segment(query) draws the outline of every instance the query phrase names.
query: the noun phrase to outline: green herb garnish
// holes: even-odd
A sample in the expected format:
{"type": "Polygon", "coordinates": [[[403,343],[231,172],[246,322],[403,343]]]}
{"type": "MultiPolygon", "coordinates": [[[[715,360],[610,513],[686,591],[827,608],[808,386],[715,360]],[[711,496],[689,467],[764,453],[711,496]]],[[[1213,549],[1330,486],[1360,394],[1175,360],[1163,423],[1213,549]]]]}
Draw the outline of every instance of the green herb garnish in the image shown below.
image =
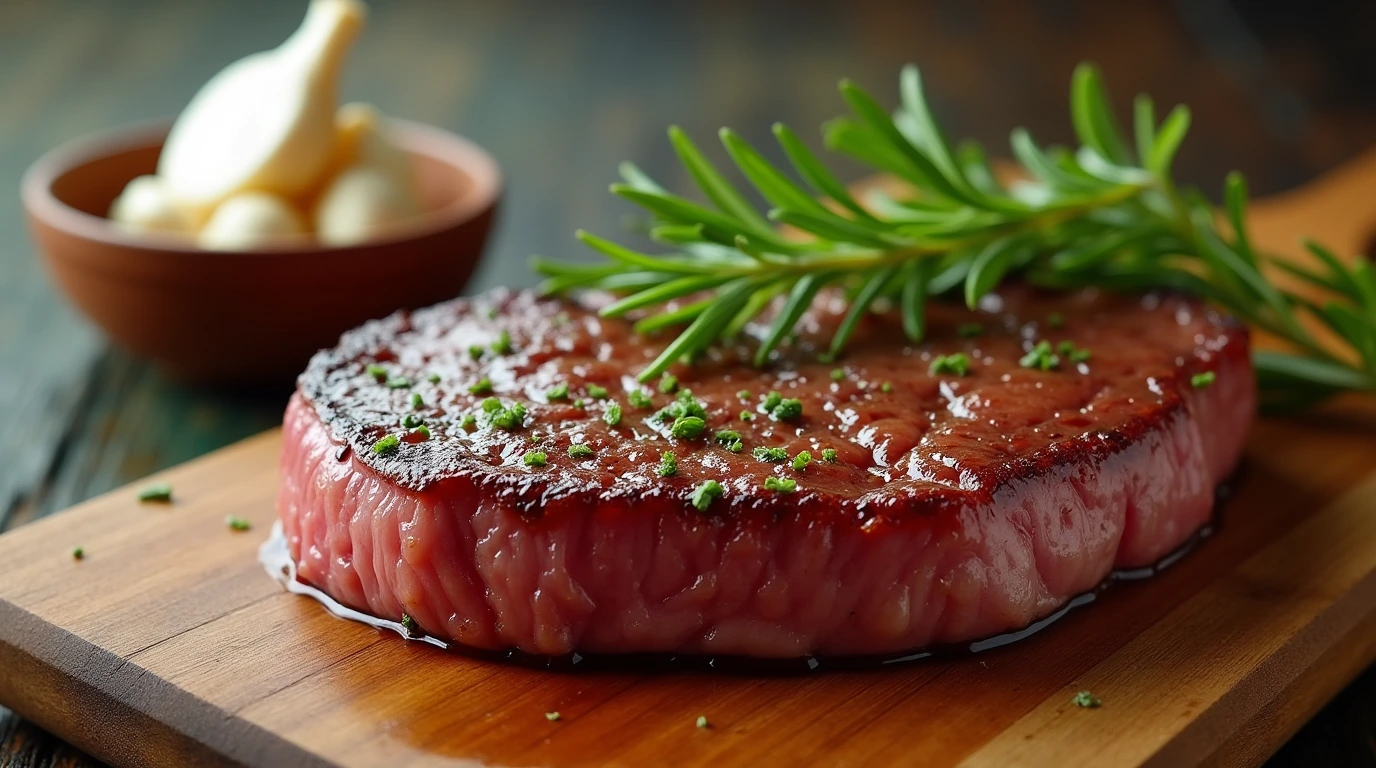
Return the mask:
{"type": "Polygon", "coordinates": [[[417,410],[421,409],[426,405],[423,396],[419,393],[413,393],[411,396],[410,401],[412,408],[417,410]]]}
{"type": "Polygon", "coordinates": [[[971,322],[973,323],[964,323],[958,326],[957,331],[958,335],[963,338],[973,338],[981,336],[984,331],[983,324],[971,322]]]}
{"type": "Polygon", "coordinates": [[[1096,708],[1101,707],[1102,701],[1088,690],[1082,690],[1073,697],[1072,702],[1077,706],[1084,708],[1096,708]]]}
{"type": "Polygon", "coordinates": [[[460,422],[460,427],[466,431],[470,431],[476,428],[476,417],[472,414],[464,414],[460,422]]]}
{"type": "Polygon", "coordinates": [[[406,389],[413,386],[412,380],[404,376],[392,376],[385,381],[385,385],[390,389],[406,389]]]}
{"type": "Polygon", "coordinates": [[[173,490],[171,485],[166,483],[160,483],[154,485],[148,486],[141,490],[138,495],[138,500],[142,502],[171,502],[173,490]]]}
{"type": "Polygon", "coordinates": [[[572,404],[574,408],[581,409],[586,409],[587,402],[582,398],[576,398],[572,404]]]}
{"type": "Polygon", "coordinates": [[[836,463],[838,460],[838,455],[836,450],[831,448],[826,448],[821,451],[821,457],[823,461],[830,463],[836,463]]]}
{"type": "Polygon", "coordinates": [[[424,424],[424,419],[417,415],[413,414],[406,414],[403,418],[401,423],[404,428],[413,429],[424,424]]]}
{"type": "MultiPolygon", "coordinates": [[[[678,381],[677,377],[671,374],[665,373],[662,377],[658,387],[660,392],[666,394],[673,394],[678,388],[678,381]]],[[[642,377],[642,381],[647,380],[642,377]]]]}
{"type": "Polygon", "coordinates": [[[800,399],[794,398],[782,399],[777,405],[770,409],[770,413],[775,419],[782,420],[789,420],[796,419],[802,416],[803,412],[803,405],[800,399]]]}
{"type": "Polygon", "coordinates": [[[812,460],[812,454],[808,451],[800,451],[794,458],[792,462],[792,468],[796,471],[800,472],[804,471],[806,467],[812,460]]]}
{"type": "Polygon", "coordinates": [[[515,430],[524,426],[524,420],[528,411],[522,403],[516,402],[506,407],[501,407],[497,410],[488,412],[489,416],[489,422],[492,426],[509,431],[515,430]]]}
{"type": "Polygon", "coordinates": [[[382,365],[374,363],[366,366],[365,371],[367,375],[376,379],[380,382],[385,380],[388,375],[387,369],[382,365]]]}
{"type": "Polygon", "coordinates": [[[468,387],[469,394],[482,395],[493,393],[493,385],[489,377],[484,377],[468,387]]]}
{"type": "Polygon", "coordinates": [[[238,532],[243,532],[251,530],[251,523],[247,520],[241,517],[230,515],[225,518],[226,525],[232,530],[238,532]]]}
{"type": "Polygon", "coordinates": [[[740,400],[745,401],[749,401],[753,397],[752,393],[748,390],[742,389],[737,392],[736,395],[740,400]]]}
{"type": "Polygon", "coordinates": [[[891,382],[886,381],[881,384],[880,390],[885,394],[892,393],[893,390],[893,386],[891,382]]]}
{"type": "Polygon", "coordinates": [[[786,461],[789,459],[786,449],[780,447],[768,448],[760,446],[753,449],[752,456],[758,460],[767,462],[776,463],[786,461]]]}
{"type": "Polygon", "coordinates": [[[621,422],[622,416],[622,409],[619,404],[613,403],[607,406],[603,417],[605,422],[611,426],[617,426],[621,422]]]}
{"type": "Polygon", "coordinates": [[[1190,381],[1192,388],[1197,389],[1202,389],[1210,386],[1216,381],[1216,373],[1212,371],[1206,371],[1191,376],[1190,381]]]}
{"type": "Polygon", "coordinates": [[[724,445],[728,445],[741,439],[740,433],[733,430],[718,430],[713,437],[714,441],[724,445]]]}
{"type": "Polygon", "coordinates": [[[468,352],[471,359],[478,360],[484,355],[485,349],[480,345],[475,345],[468,346],[468,352]]]}
{"type": "Polygon", "coordinates": [[[929,368],[929,372],[934,375],[951,374],[962,377],[968,375],[970,364],[970,358],[964,353],[956,353],[949,355],[940,355],[934,358],[929,368]]]}
{"type": "Polygon", "coordinates": [[[492,351],[498,355],[503,355],[510,354],[513,350],[512,340],[508,331],[504,329],[500,331],[496,340],[492,342],[491,347],[492,351]]]}
{"type": "Polygon", "coordinates": [[[660,477],[669,477],[674,476],[677,472],[677,464],[676,457],[671,451],[667,451],[662,454],[660,464],[657,471],[660,477]]]}
{"type": "Polygon", "coordinates": [[[403,613],[401,617],[400,623],[407,638],[413,638],[418,636],[419,632],[419,627],[416,621],[408,613],[403,613]]]}
{"type": "Polygon", "coordinates": [[[441,380],[441,376],[437,373],[432,372],[427,376],[427,380],[432,384],[438,384],[441,380]]]}
{"type": "Polygon", "coordinates": [[[755,414],[748,410],[742,410],[739,414],[739,419],[743,421],[750,421],[754,419],[755,414]]]}
{"type": "Polygon", "coordinates": [[[567,451],[568,455],[572,458],[579,459],[592,457],[595,453],[591,447],[585,444],[571,444],[567,451]]]}
{"type": "Polygon", "coordinates": [[[545,395],[548,401],[567,400],[569,397],[569,387],[567,383],[561,383],[545,391],[545,395]]]}
{"type": "Polygon", "coordinates": [[[630,405],[639,409],[647,409],[653,406],[652,400],[649,394],[638,388],[627,393],[627,400],[630,405]]]}
{"type": "Polygon", "coordinates": [[[532,451],[524,454],[522,458],[523,464],[528,467],[543,467],[547,465],[548,455],[543,451],[532,451]]]}
{"type": "Polygon", "coordinates": [[[765,412],[771,412],[776,407],[782,403],[783,399],[782,395],[776,391],[770,391],[766,396],[763,402],[763,405],[765,412]]]}
{"type": "Polygon", "coordinates": [[[1018,362],[1021,367],[1046,371],[1058,369],[1061,363],[1060,357],[1053,352],[1050,342],[1043,340],[1032,347],[1018,362]]]}
{"type": "Polygon", "coordinates": [[[1055,329],[1059,329],[1063,327],[1065,322],[1063,314],[1053,312],[1048,316],[1047,321],[1048,327],[1055,329]]]}
{"type": "Polygon", "coordinates": [[[846,378],[846,374],[844,370],[840,368],[831,369],[830,377],[833,382],[841,382],[846,378]]]}
{"type": "Polygon", "coordinates": [[[375,442],[372,447],[373,453],[380,456],[389,454],[397,450],[400,444],[400,438],[394,434],[388,434],[375,442]]]}
{"type": "Polygon", "coordinates": [[[421,424],[413,430],[412,434],[419,436],[422,441],[428,441],[431,437],[431,432],[428,426],[424,424],[421,424]]]}
{"type": "Polygon", "coordinates": [[[588,384],[586,388],[587,394],[593,399],[599,400],[604,399],[609,395],[608,391],[606,388],[596,384],[588,384]]]}
{"type": "Polygon", "coordinates": [[[1063,357],[1068,359],[1073,363],[1078,363],[1087,361],[1092,357],[1092,353],[1088,349],[1076,348],[1074,344],[1067,340],[1063,340],[1057,346],[1058,353],[1063,357]]]}
{"type": "MultiPolygon", "coordinates": [[[[1179,289],[1205,297],[1243,320],[1288,342],[1289,352],[1258,350],[1253,354],[1264,405],[1307,405],[1344,390],[1376,391],[1376,270],[1366,258],[1346,261],[1316,243],[1307,243],[1312,258],[1302,263],[1255,250],[1247,225],[1247,186],[1240,174],[1230,174],[1223,184],[1221,209],[1172,178],[1172,165],[1189,126],[1190,111],[1178,105],[1162,121],[1146,95],[1135,100],[1131,135],[1121,131],[1097,69],[1087,63],[1075,69],[1069,106],[1077,143],[1065,150],[1043,148],[1022,128],[1012,131],[1011,150],[1021,165],[1018,184],[1002,184],[985,159],[990,153],[968,141],[949,142],[933,118],[917,68],[903,69],[898,109],[891,111],[848,80],[840,87],[850,114],[825,124],[826,146],[903,182],[912,192],[865,208],[792,130],[778,125],[773,132],[791,169],[783,170],[729,129],[719,133],[726,151],[752,187],[744,193],[718,170],[679,128],[669,131],[673,146],[708,200],[702,204],[671,194],[630,164],[613,192],[644,208],[658,220],[654,230],[672,249],[664,255],[643,254],[582,231],[578,239],[611,259],[610,264],[535,263],[550,290],[608,289],[625,297],[602,311],[607,317],[642,311],[639,326],[659,330],[674,324],[683,329],[639,375],[648,382],[679,361],[693,361],[716,342],[736,335],[744,323],[772,311],[754,362],[765,365],[824,288],[846,297],[847,305],[824,356],[841,354],[873,304],[880,298],[895,303],[906,334],[913,343],[923,340],[929,295],[958,293],[971,308],[1010,277],[1065,290],[1089,285],[1119,290],[1179,289]],[[1271,268],[1287,271],[1323,294],[1312,298],[1269,281],[1271,268]],[[771,207],[767,216],[750,202],[758,195],[771,207]],[[1309,331],[1306,319],[1326,326],[1322,335],[1309,331]],[[792,227],[789,237],[777,232],[778,223],[792,227]],[[782,296],[780,305],[759,298],[782,296]]],[[[1034,360],[1044,370],[1050,355],[1034,360]]]]}
{"type": "Polygon", "coordinates": [[[783,478],[771,475],[766,478],[762,486],[767,490],[786,493],[790,493],[796,491],[797,487],[796,481],[790,478],[783,478]]]}
{"type": "Polygon", "coordinates": [[[695,416],[684,416],[676,419],[670,427],[670,433],[672,437],[680,439],[693,439],[701,435],[707,425],[702,418],[695,416]]]}
{"type": "Polygon", "coordinates": [[[76,546],[72,551],[72,555],[73,559],[78,560],[84,559],[85,555],[84,548],[80,546],[76,546]]]}
{"type": "Polygon", "coordinates": [[[724,494],[724,487],[717,480],[707,480],[696,487],[692,493],[690,499],[691,504],[700,512],[705,512],[715,500],[724,494]]]}

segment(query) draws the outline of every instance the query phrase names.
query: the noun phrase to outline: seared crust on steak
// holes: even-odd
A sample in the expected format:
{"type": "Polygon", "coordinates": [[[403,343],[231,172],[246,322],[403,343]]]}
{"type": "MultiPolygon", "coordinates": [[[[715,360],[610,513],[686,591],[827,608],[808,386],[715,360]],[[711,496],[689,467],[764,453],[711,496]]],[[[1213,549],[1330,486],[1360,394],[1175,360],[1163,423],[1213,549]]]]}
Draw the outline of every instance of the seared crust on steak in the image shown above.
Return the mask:
{"type": "Polygon", "coordinates": [[[669,496],[688,510],[694,488],[715,479],[726,491],[705,513],[766,519],[836,515],[860,525],[876,517],[899,519],[987,502],[1008,484],[1070,466],[1091,466],[1161,429],[1183,408],[1192,377],[1247,358],[1247,329],[1195,301],[1177,296],[1122,297],[1094,292],[1045,294],[1016,285],[986,299],[979,311],[939,304],[931,308],[926,344],[908,344],[895,315],[871,315],[862,322],[843,358],[833,363],[817,361],[841,316],[841,303],[821,304],[799,324],[797,338],[762,371],[749,365],[757,343],[750,337],[672,372],[709,414],[703,435],[688,440],[670,436],[671,420],[652,417],[676,398],[634,378],[671,338],[637,336],[626,321],[600,318],[591,306],[505,290],[392,316],[345,334],[338,347],[318,354],[298,382],[301,395],[360,462],[401,487],[420,492],[460,479],[529,518],[621,499],[627,506],[669,496]],[[1078,364],[1062,353],[1058,370],[1024,368],[1018,361],[1040,340],[1089,352],[1078,364]],[[527,408],[521,429],[484,427],[480,402],[490,397],[527,408]],[[761,403],[771,390],[802,401],[802,417],[777,420],[761,403]],[[783,448],[790,458],[809,450],[813,459],[803,470],[753,457],[755,447],[783,448]],[[960,352],[970,357],[968,376],[929,372],[935,356],[960,352]],[[400,426],[407,414],[423,418],[431,437],[421,442],[400,426]],[[743,450],[734,454],[712,436],[721,429],[739,432],[743,450]],[[764,489],[770,475],[796,480],[794,494],[764,489]],[[377,455],[372,447],[389,433],[403,436],[397,450],[377,455]],[[676,454],[677,474],[662,478],[657,469],[666,450],[676,454]],[[652,398],[652,408],[635,408],[626,397],[635,388],[652,398]],[[413,382],[393,389],[366,370],[380,364],[395,383],[413,382]],[[529,468],[522,458],[535,449],[546,453],[546,466],[529,468]],[[591,459],[569,457],[570,444],[584,443],[596,453],[591,459]],[[623,411],[616,427],[604,420],[612,403],[623,411]],[[546,393],[567,384],[568,399],[551,400],[546,393]],[[511,351],[499,354],[491,348],[507,333],[511,351]],[[466,413],[478,418],[477,428],[460,426],[466,413]],[[593,386],[608,390],[605,400],[588,394],[593,386]],[[827,448],[836,450],[837,462],[820,459],[827,448]]]}

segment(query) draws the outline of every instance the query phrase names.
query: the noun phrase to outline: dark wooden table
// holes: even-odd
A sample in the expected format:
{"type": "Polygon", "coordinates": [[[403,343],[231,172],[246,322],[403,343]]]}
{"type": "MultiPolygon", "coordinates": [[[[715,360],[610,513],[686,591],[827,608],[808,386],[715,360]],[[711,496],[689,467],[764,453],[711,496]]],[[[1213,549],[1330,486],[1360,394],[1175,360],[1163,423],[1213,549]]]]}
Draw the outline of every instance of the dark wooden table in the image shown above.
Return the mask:
{"type": "MultiPolygon", "coordinates": [[[[528,255],[575,253],[574,228],[614,233],[629,210],[604,192],[619,160],[632,159],[669,186],[685,186],[662,131],[675,122],[706,142],[724,124],[763,144],[772,121],[784,120],[806,134],[842,108],[833,85],[847,75],[892,100],[899,66],[911,60],[923,67],[931,98],[952,133],[1002,148],[1009,128],[1022,123],[1040,139],[1069,139],[1065,105],[1069,72],[1080,58],[1101,63],[1122,107],[1138,89],[1193,106],[1195,127],[1178,163],[1184,177],[1212,191],[1233,167],[1246,171],[1257,193],[1275,192],[1302,182],[1358,153],[1376,138],[1376,67],[1367,42],[1376,26],[1376,2],[1309,2],[1278,12],[1268,4],[1197,0],[1150,4],[1087,2],[853,2],[849,3],[605,2],[583,4],[521,0],[461,3],[376,0],[367,32],[353,55],[344,96],[377,104],[384,112],[455,129],[485,145],[504,166],[508,188],[500,229],[470,290],[532,282],[524,264],[528,255]]],[[[181,386],[108,345],[54,294],[22,229],[18,177],[35,156],[59,142],[124,122],[175,113],[211,74],[242,54],[276,45],[298,22],[304,2],[7,0],[0,4],[0,411],[0,531],[272,426],[285,404],[286,390],[219,391],[181,386]]],[[[1376,765],[1376,672],[1368,672],[1292,739],[1270,763],[1276,766],[1376,765]]],[[[0,708],[0,766],[94,765],[90,759],[0,708]]]]}

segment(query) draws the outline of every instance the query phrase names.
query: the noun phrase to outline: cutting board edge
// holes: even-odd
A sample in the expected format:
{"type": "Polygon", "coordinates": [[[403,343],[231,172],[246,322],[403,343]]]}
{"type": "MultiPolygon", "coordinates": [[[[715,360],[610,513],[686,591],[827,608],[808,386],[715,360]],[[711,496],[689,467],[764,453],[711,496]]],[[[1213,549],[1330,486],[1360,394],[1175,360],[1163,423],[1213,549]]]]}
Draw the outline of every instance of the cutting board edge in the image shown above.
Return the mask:
{"type": "Polygon", "coordinates": [[[289,765],[313,768],[333,768],[337,765],[250,721],[225,713],[214,705],[135,664],[45,620],[6,599],[0,598],[0,670],[0,700],[13,711],[101,760],[115,766],[258,765],[289,765]]]}

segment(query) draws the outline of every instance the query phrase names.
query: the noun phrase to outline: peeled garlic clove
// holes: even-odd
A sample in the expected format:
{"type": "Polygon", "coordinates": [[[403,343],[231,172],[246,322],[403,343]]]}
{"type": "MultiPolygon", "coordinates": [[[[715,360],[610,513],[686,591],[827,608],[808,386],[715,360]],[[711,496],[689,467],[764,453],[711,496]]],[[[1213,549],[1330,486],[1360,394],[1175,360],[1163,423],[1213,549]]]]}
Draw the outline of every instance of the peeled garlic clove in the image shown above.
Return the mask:
{"type": "Polygon", "coordinates": [[[377,237],[419,214],[415,198],[384,169],[364,166],[348,169],[339,174],[325,190],[316,207],[314,219],[316,237],[324,244],[336,246],[352,245],[377,237]]]}
{"type": "Polygon", "coordinates": [[[175,199],[207,210],[237,191],[260,190],[295,198],[315,185],[333,155],[335,133],[334,118],[337,84],[345,55],[362,26],[366,10],[359,0],[312,0],[302,26],[278,49],[249,56],[229,66],[204,85],[175,123],[162,152],[158,168],[175,199]]]}
{"type": "Polygon", "coordinates": [[[153,231],[178,232],[189,232],[195,227],[189,216],[175,204],[163,180],[154,175],[144,175],[131,180],[112,204],[108,216],[119,228],[129,232],[142,233],[153,231]]]}
{"type": "Polygon", "coordinates": [[[281,197],[261,192],[246,192],[229,197],[217,207],[197,237],[198,246],[211,250],[246,250],[264,246],[278,245],[305,234],[306,228],[301,216],[281,197]]]}
{"type": "Polygon", "coordinates": [[[340,150],[341,166],[366,166],[384,170],[409,189],[414,183],[411,157],[391,139],[385,119],[376,108],[369,104],[355,102],[342,106],[336,116],[336,132],[340,150]]]}

